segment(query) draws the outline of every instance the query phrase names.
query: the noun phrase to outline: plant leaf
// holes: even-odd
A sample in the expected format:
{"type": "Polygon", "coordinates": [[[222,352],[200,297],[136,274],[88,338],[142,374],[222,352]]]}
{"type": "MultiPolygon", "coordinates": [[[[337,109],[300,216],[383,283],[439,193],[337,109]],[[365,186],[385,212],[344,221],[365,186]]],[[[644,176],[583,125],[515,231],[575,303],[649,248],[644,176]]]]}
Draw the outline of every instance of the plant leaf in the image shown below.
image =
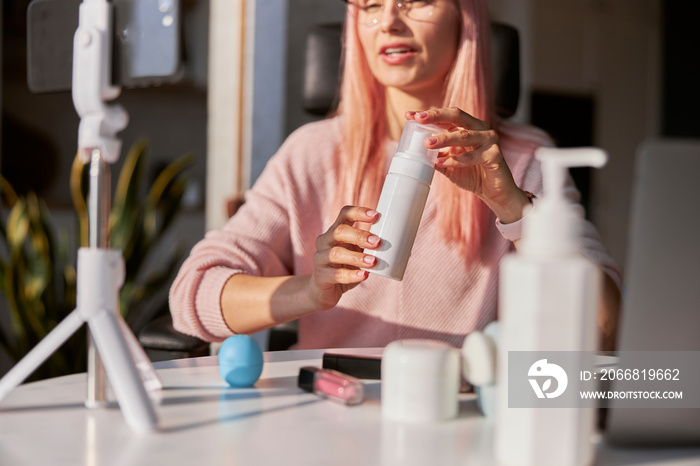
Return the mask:
{"type": "Polygon", "coordinates": [[[18,201],[18,197],[16,193],[12,187],[6,179],[0,174],[0,195],[2,196],[0,199],[4,199],[8,205],[12,206],[18,201]]]}
{"type": "Polygon", "coordinates": [[[110,221],[110,234],[112,247],[122,250],[125,256],[130,255],[129,245],[133,243],[133,235],[138,234],[134,227],[140,214],[141,207],[139,197],[144,176],[147,156],[147,143],[143,139],[136,142],[129,151],[119,177],[115,194],[110,221]]]}
{"type": "MultiPolygon", "coordinates": [[[[183,172],[183,171],[194,163],[195,155],[190,153],[180,157],[168,165],[160,172],[149,191],[146,201],[146,205],[151,206],[155,208],[161,204],[164,195],[170,191],[172,186],[183,172]]],[[[154,237],[156,234],[156,217],[154,216],[145,223],[145,227],[154,237]]]]}
{"type": "Polygon", "coordinates": [[[150,304],[145,308],[146,315],[135,315],[139,310],[138,314],[142,314],[143,310],[137,309],[138,304],[148,300],[160,292],[164,287],[168,285],[176,273],[185,255],[185,250],[182,246],[178,244],[169,256],[163,267],[156,271],[151,273],[144,284],[139,286],[133,285],[131,290],[123,295],[122,300],[122,314],[130,323],[136,333],[139,329],[134,326],[139,323],[144,324],[150,321],[158,310],[150,304]]]}
{"type": "Polygon", "coordinates": [[[17,291],[16,280],[17,273],[15,269],[20,266],[21,256],[21,249],[14,250],[14,252],[8,264],[4,274],[3,287],[5,297],[8,305],[10,321],[12,332],[15,337],[15,344],[13,348],[13,355],[18,358],[22,355],[24,350],[29,346],[27,343],[27,328],[23,321],[23,303],[17,291]]]}
{"type": "Polygon", "coordinates": [[[177,216],[182,209],[182,200],[190,180],[183,177],[180,177],[170,188],[168,194],[168,198],[161,203],[163,206],[163,213],[161,227],[158,237],[159,237],[169,230],[177,216]]]}
{"type": "Polygon", "coordinates": [[[65,304],[68,309],[72,309],[76,307],[76,293],[77,277],[76,268],[71,265],[65,265],[63,271],[63,284],[65,300],[65,304]]]}
{"type": "MultiPolygon", "coordinates": [[[[5,178],[0,175],[0,207],[6,204],[10,207],[10,209],[14,207],[18,199],[16,194],[5,178]]],[[[0,253],[4,257],[10,254],[6,223],[4,215],[0,216],[0,238],[4,239],[0,253]]]]}
{"type": "Polygon", "coordinates": [[[15,204],[11,210],[8,218],[7,231],[7,240],[11,255],[18,249],[22,248],[27,238],[29,227],[29,219],[25,201],[20,199],[15,204]]]}
{"type": "Polygon", "coordinates": [[[182,209],[182,201],[187,184],[185,178],[181,176],[173,182],[170,186],[166,196],[160,200],[161,205],[160,209],[150,205],[146,204],[143,211],[144,220],[144,224],[150,222],[156,223],[159,213],[161,218],[160,225],[150,234],[145,233],[146,229],[144,226],[144,232],[141,243],[135,244],[134,252],[127,261],[127,267],[137,273],[155,245],[170,228],[179,213],[182,209]]]}
{"type": "Polygon", "coordinates": [[[70,188],[71,196],[75,211],[78,218],[79,226],[79,240],[78,244],[83,247],[87,247],[89,242],[89,223],[87,203],[87,178],[88,164],[84,164],[80,158],[80,153],[78,152],[73,161],[70,176],[70,188]]]}
{"type": "Polygon", "coordinates": [[[10,284],[9,288],[13,300],[16,320],[15,325],[23,327],[21,333],[25,335],[23,343],[27,350],[33,346],[46,335],[47,331],[40,316],[45,315],[45,309],[43,304],[40,299],[36,299],[27,294],[27,282],[26,278],[30,276],[27,265],[27,258],[24,249],[18,249],[13,257],[13,261],[10,276],[10,284]]]}
{"type": "Polygon", "coordinates": [[[148,144],[145,139],[140,139],[130,148],[119,176],[115,195],[114,206],[115,210],[119,210],[123,205],[132,205],[138,203],[139,191],[140,185],[145,174],[145,165],[147,158],[148,144]]]}
{"type": "Polygon", "coordinates": [[[150,255],[154,245],[170,227],[174,219],[181,209],[184,192],[187,184],[186,179],[182,175],[183,171],[193,163],[195,158],[193,154],[186,154],[166,166],[157,176],[139,212],[140,218],[134,222],[131,228],[132,235],[129,242],[125,247],[124,254],[128,276],[137,277],[146,259],[150,255]],[[161,209],[163,221],[159,225],[158,220],[161,209]]]}
{"type": "MultiPolygon", "coordinates": [[[[26,298],[30,301],[40,301],[40,298],[46,289],[52,276],[52,264],[53,260],[51,243],[49,238],[51,234],[47,227],[47,223],[42,218],[42,213],[39,201],[37,197],[34,193],[30,193],[27,197],[27,210],[30,224],[29,247],[26,252],[27,260],[27,274],[24,279],[24,283],[26,298]]],[[[36,306],[37,311],[42,307],[36,306]]],[[[43,315],[37,317],[45,317],[43,315]]]]}

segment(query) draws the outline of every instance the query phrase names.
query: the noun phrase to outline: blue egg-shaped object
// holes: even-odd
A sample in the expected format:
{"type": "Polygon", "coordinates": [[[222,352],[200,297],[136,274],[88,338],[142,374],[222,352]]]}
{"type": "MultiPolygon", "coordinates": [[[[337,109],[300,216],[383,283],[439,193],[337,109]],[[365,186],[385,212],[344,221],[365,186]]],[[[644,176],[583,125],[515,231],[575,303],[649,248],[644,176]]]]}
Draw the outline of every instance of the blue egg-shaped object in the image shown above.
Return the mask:
{"type": "Polygon", "coordinates": [[[232,387],[248,387],[253,385],[259,378],[261,374],[263,366],[263,354],[257,342],[247,335],[240,334],[229,337],[222,343],[218,355],[220,376],[232,387]]]}

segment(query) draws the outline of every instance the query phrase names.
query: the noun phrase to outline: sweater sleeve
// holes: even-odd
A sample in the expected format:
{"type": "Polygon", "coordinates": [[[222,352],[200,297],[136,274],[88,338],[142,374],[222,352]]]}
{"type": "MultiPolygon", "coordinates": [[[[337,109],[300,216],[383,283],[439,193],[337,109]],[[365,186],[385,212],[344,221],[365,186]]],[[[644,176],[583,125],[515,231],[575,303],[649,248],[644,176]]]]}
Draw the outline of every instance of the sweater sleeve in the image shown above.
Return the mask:
{"type": "Polygon", "coordinates": [[[224,322],[221,306],[221,293],[226,282],[233,274],[242,273],[257,276],[275,276],[292,275],[293,257],[290,233],[289,204],[295,200],[294,183],[290,180],[289,153],[299,149],[291,136],[270,161],[254,186],[246,194],[246,201],[222,229],[208,232],[202,241],[197,243],[182,266],[171,288],[169,298],[174,327],[181,332],[210,341],[221,341],[233,333],[224,322]]]}

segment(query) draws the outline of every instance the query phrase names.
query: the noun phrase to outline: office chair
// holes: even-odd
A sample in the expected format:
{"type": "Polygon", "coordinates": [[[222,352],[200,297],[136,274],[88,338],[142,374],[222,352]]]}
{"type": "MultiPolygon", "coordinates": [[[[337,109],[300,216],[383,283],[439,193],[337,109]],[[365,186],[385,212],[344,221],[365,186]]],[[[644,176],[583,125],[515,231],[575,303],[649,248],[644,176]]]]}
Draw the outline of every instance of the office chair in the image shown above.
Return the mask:
{"type": "MultiPolygon", "coordinates": [[[[305,110],[312,114],[323,118],[336,107],[340,70],[342,23],[318,24],[311,28],[307,36],[303,88],[303,102],[305,110]]],[[[509,25],[493,22],[491,26],[491,43],[495,98],[497,115],[502,118],[508,118],[514,115],[517,109],[520,91],[520,76],[519,41],[517,30],[509,25]]],[[[208,344],[200,339],[179,333],[172,327],[172,321],[169,315],[155,320],[145,327],[139,335],[139,341],[153,360],[172,359],[208,355],[208,344]]],[[[267,350],[273,351],[286,349],[296,342],[296,321],[275,327],[270,330],[269,342],[267,350]]],[[[229,215],[233,215],[242,202],[240,198],[228,202],[229,215]]]]}

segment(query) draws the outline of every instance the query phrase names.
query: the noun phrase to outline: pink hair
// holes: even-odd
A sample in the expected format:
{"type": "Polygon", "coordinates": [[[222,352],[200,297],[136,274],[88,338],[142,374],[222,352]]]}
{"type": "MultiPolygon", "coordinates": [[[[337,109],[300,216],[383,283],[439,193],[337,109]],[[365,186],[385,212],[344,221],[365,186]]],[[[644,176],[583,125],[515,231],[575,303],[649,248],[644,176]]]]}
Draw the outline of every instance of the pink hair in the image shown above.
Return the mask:
{"type": "MultiPolygon", "coordinates": [[[[357,24],[350,8],[345,25],[343,71],[338,112],[344,119],[344,138],[338,203],[372,207],[377,203],[386,171],[384,145],[387,135],[387,121],[384,90],[371,73],[357,35],[357,24]]],[[[455,62],[447,77],[443,102],[445,107],[455,106],[492,125],[496,125],[490,62],[490,25],[485,0],[458,0],[461,17],[461,30],[455,62]]],[[[445,177],[436,175],[433,184],[438,201],[437,219],[446,239],[458,244],[468,260],[479,260],[484,233],[491,216],[489,210],[477,196],[456,186],[445,177]]]]}

